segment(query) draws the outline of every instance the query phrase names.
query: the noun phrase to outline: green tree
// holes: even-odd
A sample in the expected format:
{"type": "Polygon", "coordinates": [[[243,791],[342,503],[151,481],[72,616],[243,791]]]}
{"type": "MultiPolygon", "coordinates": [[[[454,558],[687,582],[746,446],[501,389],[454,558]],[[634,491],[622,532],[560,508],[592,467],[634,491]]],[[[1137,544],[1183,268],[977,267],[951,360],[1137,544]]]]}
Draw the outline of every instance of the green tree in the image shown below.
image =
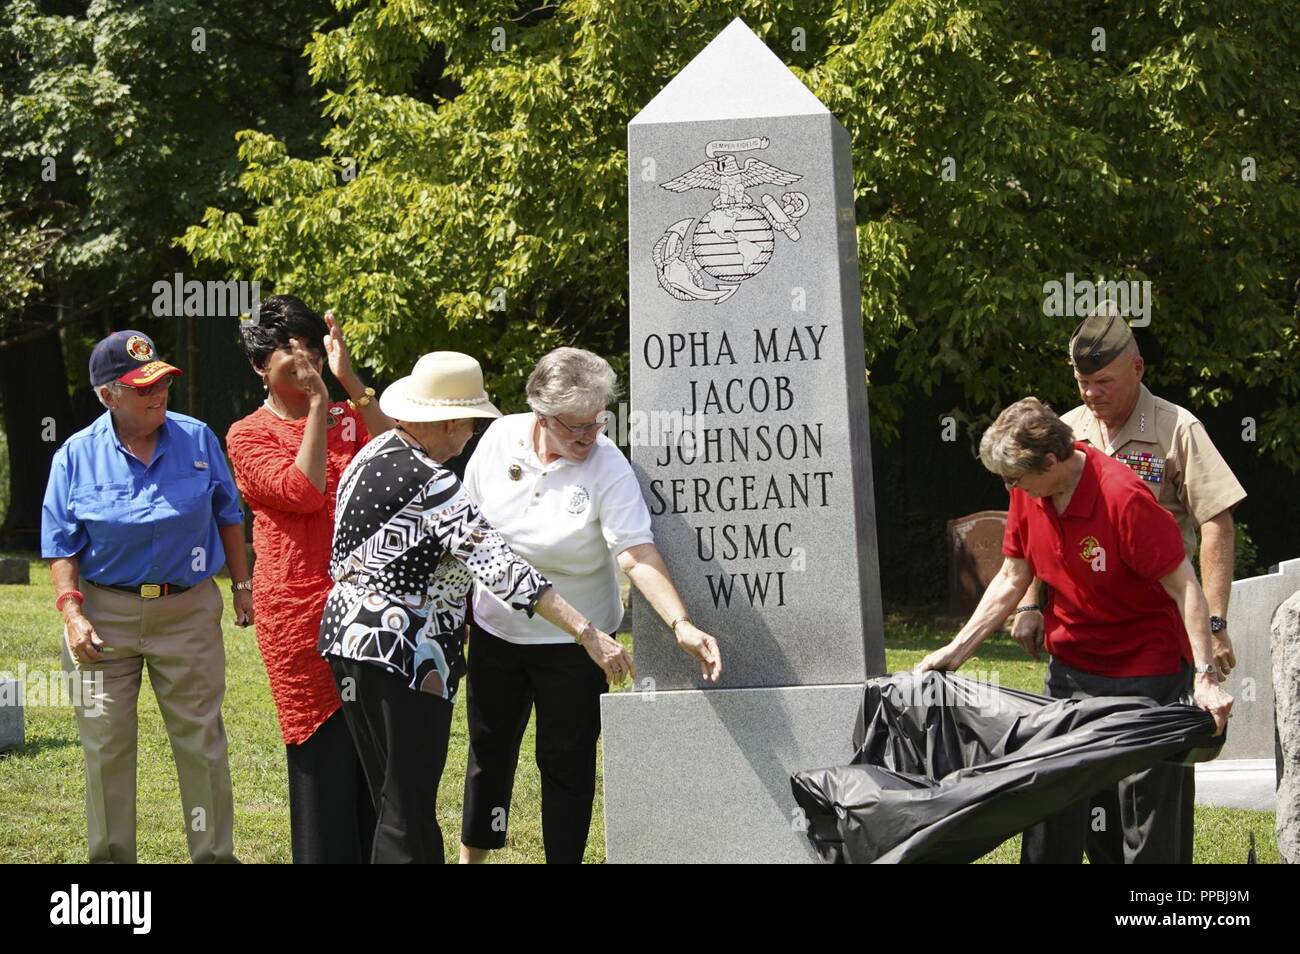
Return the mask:
{"type": "Polygon", "coordinates": [[[173,239],[211,204],[241,204],[234,134],[242,128],[269,126],[295,148],[314,155],[325,131],[301,52],[315,29],[346,20],[321,0],[232,0],[214,5],[199,0],[59,2],[15,0],[0,11],[0,242],[0,395],[9,450],[11,498],[4,529],[19,544],[32,544],[50,457],[60,441],[99,406],[87,392],[84,367],[89,344],[114,327],[139,326],[173,346],[171,322],[158,322],[150,313],[153,283],[181,271],[189,277],[228,277],[212,266],[199,273],[173,239]],[[52,419],[56,441],[47,440],[52,419]]]}
{"type": "Polygon", "coordinates": [[[308,50],[331,127],[319,157],[294,155],[274,127],[240,133],[241,184],[257,215],[215,206],[182,239],[190,254],[340,307],[365,358],[385,371],[402,372],[420,352],[450,346],[483,356],[502,401],[518,407],[523,376],[538,353],[558,343],[581,343],[617,358],[626,350],[625,123],[735,15],[743,16],[853,134],[864,311],[875,429],[895,433],[911,391],[959,380],[968,422],[983,421],[1038,380],[1040,396],[1070,406],[1072,388],[1063,352],[1076,319],[1045,315],[1043,283],[1064,277],[1149,280],[1155,285],[1151,330],[1165,352],[1156,385],[1214,404],[1244,394],[1259,402],[1259,448],[1294,468],[1300,465],[1295,279],[1300,248],[1296,163],[1300,92],[1300,28],[1288,3],[1118,2],[748,2],[723,6],[692,2],[583,0],[537,7],[493,0],[463,6],[419,0],[369,0],[347,24],[315,35],[308,50]]]}

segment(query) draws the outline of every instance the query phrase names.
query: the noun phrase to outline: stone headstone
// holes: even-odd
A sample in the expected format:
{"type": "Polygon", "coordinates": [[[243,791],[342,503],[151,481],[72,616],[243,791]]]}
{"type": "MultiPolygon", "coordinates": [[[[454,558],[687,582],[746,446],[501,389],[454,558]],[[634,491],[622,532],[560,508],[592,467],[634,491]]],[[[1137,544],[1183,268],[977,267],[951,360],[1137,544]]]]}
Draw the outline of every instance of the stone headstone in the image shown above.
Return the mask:
{"type": "Polygon", "coordinates": [[[21,749],[25,740],[24,710],[23,703],[23,681],[0,675],[0,752],[21,749]]]}
{"type": "Polygon", "coordinates": [[[1300,864],[1300,591],[1296,591],[1282,603],[1274,617],[1271,628],[1272,674],[1276,711],[1278,788],[1276,798],[1276,836],[1280,855],[1287,863],[1300,864]]]}
{"type": "Polygon", "coordinates": [[[18,584],[25,585],[30,583],[30,565],[27,559],[11,557],[0,557],[0,584],[18,584]]]}
{"type": "Polygon", "coordinates": [[[655,538],[693,620],[719,640],[725,668],[721,684],[703,690],[698,665],[678,649],[668,628],[634,590],[632,623],[640,692],[604,696],[606,828],[609,861],[811,860],[789,788],[789,773],[851,755],[851,732],[865,676],[883,672],[884,659],[849,136],[833,116],[740,20],[733,20],[629,125],[631,456],[653,519],[655,538]]]}
{"type": "Polygon", "coordinates": [[[1274,721],[1275,699],[1271,645],[1271,625],[1278,607],[1300,587],[1300,558],[1282,562],[1275,573],[1233,581],[1227,619],[1229,633],[1237,659],[1237,665],[1223,685],[1234,698],[1232,717],[1223,750],[1216,761],[1243,759],[1274,759],[1276,754],[1274,721]]]}
{"type": "Polygon", "coordinates": [[[981,511],[947,522],[949,582],[949,613],[964,620],[973,613],[986,589],[1003,564],[1002,544],[1007,518],[1007,511],[981,511]]]}

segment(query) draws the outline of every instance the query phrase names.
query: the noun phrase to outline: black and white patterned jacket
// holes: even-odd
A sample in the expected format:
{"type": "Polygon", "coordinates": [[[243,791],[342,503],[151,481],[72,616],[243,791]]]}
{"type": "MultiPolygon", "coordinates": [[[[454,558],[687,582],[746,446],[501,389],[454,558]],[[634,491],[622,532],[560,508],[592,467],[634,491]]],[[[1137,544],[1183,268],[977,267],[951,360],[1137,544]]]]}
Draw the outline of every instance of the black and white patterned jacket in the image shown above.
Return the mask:
{"type": "Polygon", "coordinates": [[[469,499],[456,475],[391,431],[371,441],[346,468],[339,485],[330,572],[335,584],[324,606],[318,650],[323,654],[375,664],[408,680],[411,687],[453,700],[465,668],[462,638],[467,596],[475,578],[512,607],[532,615],[537,601],[551,584],[535,568],[514,553],[469,499]]]}

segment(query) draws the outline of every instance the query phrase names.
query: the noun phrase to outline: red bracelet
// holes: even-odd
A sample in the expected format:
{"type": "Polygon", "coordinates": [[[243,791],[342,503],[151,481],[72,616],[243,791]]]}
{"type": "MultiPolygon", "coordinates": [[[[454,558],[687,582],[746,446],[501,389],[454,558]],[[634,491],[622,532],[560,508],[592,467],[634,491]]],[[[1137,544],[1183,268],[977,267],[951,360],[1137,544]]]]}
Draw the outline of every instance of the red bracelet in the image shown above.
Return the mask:
{"type": "Polygon", "coordinates": [[[85,597],[82,592],[74,589],[65,592],[58,597],[55,602],[55,606],[56,610],[61,612],[63,603],[70,597],[74,597],[78,600],[79,604],[84,604],[85,597]]]}

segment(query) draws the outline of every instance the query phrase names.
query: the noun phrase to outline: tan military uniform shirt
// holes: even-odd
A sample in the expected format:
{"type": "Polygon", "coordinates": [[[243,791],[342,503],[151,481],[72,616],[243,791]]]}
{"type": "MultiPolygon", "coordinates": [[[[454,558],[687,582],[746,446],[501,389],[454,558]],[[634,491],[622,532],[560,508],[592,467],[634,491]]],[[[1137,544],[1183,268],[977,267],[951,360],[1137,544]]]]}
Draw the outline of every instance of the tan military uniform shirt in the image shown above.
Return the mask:
{"type": "Polygon", "coordinates": [[[1210,439],[1203,425],[1186,409],[1153,395],[1145,385],[1141,385],[1138,400],[1127,422],[1108,443],[1102,440],[1099,422],[1083,404],[1062,415],[1062,420],[1073,429],[1076,438],[1131,466],[1161,505],[1176,518],[1189,559],[1196,550],[1196,528],[1221,512],[1238,504],[1247,494],[1210,439]]]}

